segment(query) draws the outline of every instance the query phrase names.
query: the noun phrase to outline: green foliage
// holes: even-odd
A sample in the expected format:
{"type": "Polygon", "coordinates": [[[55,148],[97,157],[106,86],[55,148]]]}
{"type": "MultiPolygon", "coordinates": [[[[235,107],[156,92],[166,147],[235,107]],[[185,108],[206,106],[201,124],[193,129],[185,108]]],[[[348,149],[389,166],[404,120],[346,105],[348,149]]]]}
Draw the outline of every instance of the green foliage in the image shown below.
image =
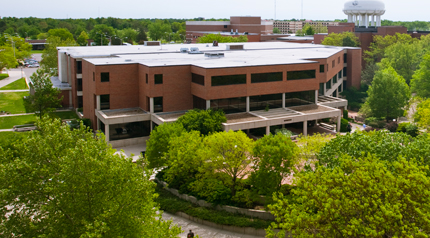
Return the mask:
{"type": "Polygon", "coordinates": [[[197,43],[213,43],[213,41],[217,41],[219,43],[241,42],[246,42],[248,41],[248,37],[245,35],[241,35],[237,37],[228,36],[224,36],[220,34],[208,34],[203,36],[202,36],[197,39],[197,43]]]}
{"type": "Polygon", "coordinates": [[[365,124],[371,127],[376,128],[383,128],[385,126],[386,122],[384,122],[384,118],[371,117],[367,117],[364,121],[364,125],[365,124]]]}
{"type": "Polygon", "coordinates": [[[298,147],[290,138],[280,133],[274,135],[270,134],[256,141],[253,150],[254,159],[253,164],[254,171],[251,174],[252,185],[253,184],[260,194],[269,195],[269,196],[280,190],[282,180],[287,177],[292,173],[292,169],[296,161],[296,155],[298,152],[298,147]]]}
{"type": "Polygon", "coordinates": [[[81,46],[87,46],[88,44],[87,38],[88,40],[89,38],[88,34],[84,31],[82,31],[76,41],[78,45],[79,44],[81,46]]]}
{"type": "Polygon", "coordinates": [[[115,36],[116,32],[114,28],[105,24],[97,24],[99,25],[95,25],[93,29],[91,30],[89,35],[91,39],[93,39],[95,44],[100,46],[101,45],[108,45],[110,38],[108,37],[112,37],[115,36]]]}
{"type": "Polygon", "coordinates": [[[349,118],[348,115],[348,110],[343,110],[343,117],[344,119],[348,119],[349,118]]]}
{"type": "Polygon", "coordinates": [[[93,133],[83,128],[72,130],[58,119],[54,121],[46,119],[37,123],[39,129],[27,134],[20,143],[16,143],[8,149],[0,147],[0,209],[1,219],[0,233],[7,237],[19,236],[26,237],[61,237],[65,235],[72,237],[176,237],[181,230],[176,227],[170,227],[171,223],[162,221],[157,213],[156,204],[154,200],[154,184],[149,181],[150,171],[133,163],[131,159],[117,154],[104,139],[103,134],[95,139],[93,133]],[[8,211],[8,207],[15,208],[8,211]]]}
{"type": "Polygon", "coordinates": [[[203,135],[208,135],[215,132],[223,131],[222,127],[222,123],[226,122],[227,120],[223,111],[221,110],[214,110],[210,109],[206,110],[194,109],[190,110],[182,116],[178,118],[177,123],[182,124],[186,131],[190,131],[194,130],[198,131],[203,135]]]}
{"type": "Polygon", "coordinates": [[[411,136],[414,137],[418,136],[418,128],[415,124],[409,123],[410,124],[406,125],[405,130],[406,128],[406,133],[411,136]]]}
{"type": "Polygon", "coordinates": [[[118,32],[118,34],[119,38],[124,42],[132,43],[136,41],[138,35],[138,31],[131,28],[124,28],[126,29],[116,31],[118,32]]]}
{"type": "Polygon", "coordinates": [[[274,27],[273,30],[273,34],[280,34],[281,32],[278,28],[274,27]]]}
{"type": "Polygon", "coordinates": [[[430,96],[430,53],[427,53],[427,54],[423,56],[423,60],[421,62],[418,70],[416,70],[412,77],[411,84],[411,91],[416,92],[417,96],[419,96],[425,98],[429,98],[430,96]]]}
{"type": "Polygon", "coordinates": [[[345,96],[348,101],[348,106],[349,108],[356,109],[361,107],[364,101],[367,96],[367,93],[364,91],[359,90],[353,86],[351,87],[346,89],[340,94],[343,96],[345,96]]]}
{"type": "Polygon", "coordinates": [[[62,28],[58,28],[56,29],[52,29],[48,31],[48,38],[51,37],[57,37],[62,41],[74,41],[73,35],[70,33],[68,29],[62,28]]]}
{"type": "Polygon", "coordinates": [[[0,76],[0,80],[2,80],[9,77],[10,76],[6,73],[1,73],[0,76]]]}
{"type": "Polygon", "coordinates": [[[387,121],[390,119],[396,118],[403,115],[404,109],[403,109],[408,103],[410,97],[410,93],[409,88],[402,76],[398,75],[394,69],[390,66],[385,69],[379,70],[376,74],[371,86],[369,87],[368,92],[369,97],[368,97],[367,101],[372,112],[375,117],[385,117],[387,121]]]}
{"type": "Polygon", "coordinates": [[[369,50],[364,51],[364,57],[365,61],[369,64],[375,64],[375,63],[380,61],[384,57],[386,48],[396,43],[405,44],[410,44],[418,39],[412,38],[410,34],[403,34],[397,33],[394,35],[388,35],[384,36],[378,35],[374,35],[373,40],[373,41],[369,47],[369,50]]]}
{"type": "Polygon", "coordinates": [[[390,122],[385,125],[385,129],[389,130],[391,132],[396,132],[398,127],[398,126],[397,122],[393,121],[391,122],[390,122]]]}
{"type": "Polygon", "coordinates": [[[279,133],[284,136],[289,138],[294,135],[293,132],[292,132],[285,128],[280,128],[282,129],[277,129],[275,130],[275,134],[278,134],[279,133]]]}
{"type": "Polygon", "coordinates": [[[368,86],[371,85],[372,82],[376,72],[379,70],[378,64],[372,63],[368,63],[362,71],[361,76],[361,83],[368,86]]]}
{"type": "Polygon", "coordinates": [[[4,69],[14,68],[18,66],[18,63],[15,57],[14,56],[13,48],[12,47],[4,46],[0,46],[0,71],[4,69]]]}
{"type": "Polygon", "coordinates": [[[9,84],[1,88],[0,89],[1,90],[15,90],[28,89],[28,87],[26,83],[25,78],[23,78],[16,80],[16,81],[9,84]]]}
{"type": "Polygon", "coordinates": [[[170,143],[174,138],[179,136],[185,131],[181,124],[177,123],[165,123],[158,126],[151,132],[150,139],[147,140],[147,146],[145,156],[149,163],[149,168],[158,168],[167,165],[168,158],[166,158],[166,155],[169,151],[170,147],[170,143]]]}
{"type": "Polygon", "coordinates": [[[191,216],[218,224],[223,225],[243,227],[251,227],[257,229],[264,229],[270,226],[270,221],[267,221],[255,218],[247,217],[243,215],[235,214],[223,211],[219,211],[214,209],[194,206],[192,203],[182,200],[171,194],[167,191],[161,189],[158,186],[156,192],[160,195],[154,200],[159,203],[160,209],[161,209],[170,213],[183,212],[191,216]]]}
{"type": "Polygon", "coordinates": [[[313,36],[315,33],[315,31],[312,26],[309,26],[311,25],[307,23],[303,26],[302,30],[305,35],[309,36],[313,36]]]}
{"type": "Polygon", "coordinates": [[[425,101],[421,102],[417,105],[417,109],[415,114],[414,115],[414,120],[420,127],[427,128],[427,130],[430,126],[430,99],[426,99],[425,101]]]}
{"type": "Polygon", "coordinates": [[[47,43],[43,52],[42,57],[41,66],[45,68],[50,70],[50,72],[56,72],[55,75],[59,74],[58,73],[58,52],[57,47],[66,46],[75,46],[76,42],[72,39],[68,39],[64,40],[57,36],[51,36],[47,38],[47,43]]]}
{"type": "Polygon", "coordinates": [[[322,148],[331,140],[332,136],[327,134],[320,134],[318,133],[311,136],[307,136],[301,135],[297,138],[297,144],[299,148],[298,158],[303,161],[308,162],[315,159],[316,157],[315,155],[319,153],[322,148]]]}
{"type": "Polygon", "coordinates": [[[25,108],[24,103],[24,97],[29,95],[29,93],[27,92],[11,92],[9,93],[0,93],[0,110],[8,112],[12,114],[31,112],[28,108],[25,108]]]}
{"type": "Polygon", "coordinates": [[[158,20],[148,26],[149,34],[152,40],[155,41],[163,39],[166,39],[166,36],[168,36],[168,34],[172,32],[171,26],[168,24],[167,24],[160,20],[158,20]]]}
{"type": "Polygon", "coordinates": [[[349,123],[349,121],[347,119],[343,118],[341,118],[341,125],[340,132],[348,132],[347,127],[349,123]]]}
{"type": "Polygon", "coordinates": [[[26,106],[30,111],[34,111],[40,118],[47,113],[53,111],[57,108],[61,107],[62,96],[61,99],[59,96],[61,92],[58,88],[54,88],[50,79],[50,76],[45,69],[40,68],[30,77],[31,81],[31,88],[34,89],[34,93],[29,95],[24,102],[26,106]]]}
{"type": "Polygon", "coordinates": [[[330,33],[326,38],[325,36],[324,40],[320,43],[324,45],[343,46],[350,46],[354,47],[359,46],[359,40],[357,36],[352,32],[345,32],[341,33],[330,33]]]}
{"type": "Polygon", "coordinates": [[[277,218],[277,223],[272,223],[271,228],[267,230],[267,237],[275,237],[275,233],[272,229],[277,228],[283,229],[276,237],[285,237],[285,232],[291,232],[292,237],[422,237],[426,237],[430,232],[430,226],[427,218],[430,214],[430,202],[429,198],[430,192],[427,188],[430,184],[430,178],[425,175],[429,169],[414,162],[401,159],[392,163],[393,171],[389,170],[383,161],[378,160],[377,157],[367,156],[358,161],[342,155],[339,159],[339,165],[334,168],[319,167],[313,172],[302,172],[297,175],[296,186],[292,191],[294,195],[291,201],[281,194],[274,196],[275,203],[269,206],[270,210],[277,218]]]}

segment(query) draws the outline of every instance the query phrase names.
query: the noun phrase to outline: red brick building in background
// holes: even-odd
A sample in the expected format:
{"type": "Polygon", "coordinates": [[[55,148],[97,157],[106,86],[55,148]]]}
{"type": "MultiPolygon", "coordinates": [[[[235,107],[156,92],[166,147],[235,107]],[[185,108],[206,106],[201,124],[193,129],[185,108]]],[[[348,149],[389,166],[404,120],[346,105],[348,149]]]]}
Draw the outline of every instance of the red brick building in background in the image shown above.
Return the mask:
{"type": "Polygon", "coordinates": [[[243,43],[211,45],[202,44],[180,45],[161,45],[153,44],[130,46],[58,47],[59,77],[53,79],[54,85],[62,89],[65,103],[74,108],[83,108],[83,117],[91,119],[93,128],[104,131],[107,140],[115,147],[144,143],[154,126],[174,121],[188,110],[195,108],[204,109],[222,109],[227,115],[227,122],[222,124],[225,130],[243,130],[247,131],[259,128],[269,133],[271,128],[299,123],[306,135],[308,124],[319,119],[337,117],[340,127],[341,109],[347,107],[347,101],[338,97],[345,87],[360,85],[361,63],[361,48],[337,47],[309,44],[275,42],[265,43],[243,43]]]}

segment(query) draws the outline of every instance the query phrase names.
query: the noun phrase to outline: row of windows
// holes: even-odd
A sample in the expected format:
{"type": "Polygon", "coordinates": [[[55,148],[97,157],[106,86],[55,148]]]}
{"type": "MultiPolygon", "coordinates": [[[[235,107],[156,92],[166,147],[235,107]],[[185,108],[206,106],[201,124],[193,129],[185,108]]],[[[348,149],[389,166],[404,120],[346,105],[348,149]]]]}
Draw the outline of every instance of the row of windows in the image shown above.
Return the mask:
{"type": "MultiPolygon", "coordinates": [[[[155,74],[154,77],[154,83],[157,84],[163,84],[163,75],[161,74],[155,74]]],[[[109,72],[102,72],[100,76],[101,76],[101,82],[109,82],[110,80],[109,72]]],[[[146,84],[148,84],[148,74],[146,74],[146,84]]],[[[95,76],[93,72],[93,81],[95,76]]]]}

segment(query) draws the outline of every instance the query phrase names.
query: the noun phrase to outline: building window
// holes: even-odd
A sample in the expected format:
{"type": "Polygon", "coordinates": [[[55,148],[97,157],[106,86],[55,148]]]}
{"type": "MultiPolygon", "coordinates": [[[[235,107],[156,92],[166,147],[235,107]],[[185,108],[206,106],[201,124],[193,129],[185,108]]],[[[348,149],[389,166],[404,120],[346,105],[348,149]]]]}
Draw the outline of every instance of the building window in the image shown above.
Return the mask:
{"type": "Polygon", "coordinates": [[[306,79],[310,79],[315,78],[315,70],[304,70],[302,71],[291,71],[287,72],[287,80],[295,80],[306,79]]]}
{"type": "Polygon", "coordinates": [[[348,54],[344,53],[344,63],[347,63],[347,55],[348,54]]]}
{"type": "Polygon", "coordinates": [[[338,64],[340,64],[340,55],[338,58],[338,64]]]}
{"type": "Polygon", "coordinates": [[[324,64],[320,65],[320,70],[319,68],[320,73],[324,73],[324,65],[322,65],[324,64]]]}
{"type": "Polygon", "coordinates": [[[343,70],[339,71],[338,76],[339,79],[343,78],[342,77],[342,71],[343,70]]]}
{"type": "Polygon", "coordinates": [[[155,74],[154,77],[154,83],[157,84],[163,84],[163,75],[161,74],[155,74]]]}
{"type": "Polygon", "coordinates": [[[163,112],[163,97],[154,97],[154,101],[153,99],[154,105],[154,113],[161,112],[163,112]]]}
{"type": "Polygon", "coordinates": [[[78,96],[77,98],[78,104],[78,108],[82,108],[83,106],[83,96],[78,96]]]}
{"type": "Polygon", "coordinates": [[[211,86],[218,86],[231,85],[242,84],[246,84],[246,74],[241,74],[243,75],[234,75],[216,76],[212,76],[211,79],[211,86]]]}
{"type": "Polygon", "coordinates": [[[282,94],[272,94],[268,95],[250,96],[250,109],[251,111],[260,110],[264,110],[267,108],[271,109],[276,108],[281,108],[282,106],[282,94]]]}
{"type": "Polygon", "coordinates": [[[320,83],[319,86],[319,95],[324,95],[325,94],[324,89],[324,83],[320,83]]]}
{"type": "Polygon", "coordinates": [[[347,75],[347,67],[344,67],[343,72],[343,76],[346,77],[347,75]]]}
{"type": "Polygon", "coordinates": [[[93,72],[93,81],[95,81],[95,72],[93,72]]]}
{"type": "Polygon", "coordinates": [[[331,88],[331,81],[330,79],[327,83],[326,81],[326,90],[332,89],[331,88]]]}
{"type": "Polygon", "coordinates": [[[225,114],[237,113],[242,112],[246,112],[246,97],[239,97],[235,98],[219,99],[211,100],[210,107],[212,109],[216,109],[223,110],[225,114]]]}
{"type": "Polygon", "coordinates": [[[283,79],[283,73],[281,72],[276,72],[272,73],[267,73],[251,74],[251,83],[260,83],[269,82],[282,81],[283,79]]]}
{"type": "Polygon", "coordinates": [[[110,95],[108,94],[104,95],[100,95],[100,110],[105,110],[110,109],[110,95]]]}
{"type": "Polygon", "coordinates": [[[193,95],[193,108],[201,109],[202,110],[206,110],[206,100],[203,99],[199,97],[193,95]]]}
{"type": "Polygon", "coordinates": [[[148,84],[148,74],[146,74],[146,84],[148,84]]]}
{"type": "Polygon", "coordinates": [[[101,75],[101,82],[109,82],[109,72],[102,72],[101,75]]]}
{"type": "Polygon", "coordinates": [[[82,78],[78,78],[77,81],[77,91],[82,91],[82,78]]]}
{"type": "Polygon", "coordinates": [[[337,75],[336,75],[331,79],[333,80],[333,84],[336,84],[337,82],[337,75]]]}
{"type": "Polygon", "coordinates": [[[192,73],[192,82],[198,84],[205,86],[204,85],[204,76],[197,74],[192,73]]]}
{"type": "Polygon", "coordinates": [[[285,96],[285,105],[286,107],[299,106],[304,105],[315,104],[315,91],[301,91],[303,92],[298,92],[286,93],[285,96]]]}
{"type": "Polygon", "coordinates": [[[82,61],[76,61],[76,73],[78,74],[82,74],[82,61]]]}
{"type": "Polygon", "coordinates": [[[335,60],[333,60],[332,63],[332,68],[336,67],[335,66],[335,60]]]}
{"type": "Polygon", "coordinates": [[[224,28],[227,28],[227,25],[224,25],[224,28]]]}
{"type": "Polygon", "coordinates": [[[139,122],[135,122],[118,124],[113,124],[109,125],[109,140],[112,141],[126,139],[142,137],[145,137],[150,135],[150,121],[143,121],[139,122]]]}

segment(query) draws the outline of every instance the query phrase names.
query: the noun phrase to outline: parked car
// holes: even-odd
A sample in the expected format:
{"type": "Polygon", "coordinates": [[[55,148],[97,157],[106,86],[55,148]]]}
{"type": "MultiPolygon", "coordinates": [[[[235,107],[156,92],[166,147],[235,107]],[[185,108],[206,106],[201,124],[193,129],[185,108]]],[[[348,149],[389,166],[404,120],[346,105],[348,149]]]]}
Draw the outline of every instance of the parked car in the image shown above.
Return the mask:
{"type": "Polygon", "coordinates": [[[37,63],[33,63],[35,64],[31,64],[26,67],[30,68],[37,68],[41,66],[37,63]]]}

